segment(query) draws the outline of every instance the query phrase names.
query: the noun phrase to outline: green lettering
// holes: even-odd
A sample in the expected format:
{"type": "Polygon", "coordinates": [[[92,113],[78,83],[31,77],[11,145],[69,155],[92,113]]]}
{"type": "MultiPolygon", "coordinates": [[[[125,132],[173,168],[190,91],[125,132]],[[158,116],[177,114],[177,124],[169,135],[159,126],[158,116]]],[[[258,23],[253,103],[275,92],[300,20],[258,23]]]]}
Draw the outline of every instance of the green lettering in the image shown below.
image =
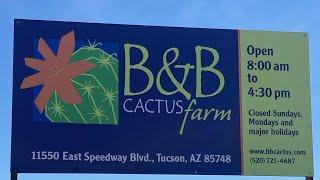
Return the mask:
{"type": "Polygon", "coordinates": [[[209,97],[214,96],[221,92],[224,87],[224,85],[225,83],[223,74],[218,70],[214,68],[217,63],[218,63],[219,59],[219,55],[217,51],[215,49],[207,47],[201,46],[197,46],[195,47],[196,51],[196,65],[197,63],[196,70],[197,85],[196,88],[196,97],[209,97]],[[219,80],[219,86],[215,91],[210,94],[203,94],[202,91],[202,71],[214,73],[218,78],[219,80]],[[201,56],[202,50],[205,50],[210,52],[213,56],[212,64],[208,65],[210,66],[202,67],[201,61],[202,63],[202,54],[201,56]]]}
{"type": "Polygon", "coordinates": [[[149,56],[148,50],[144,47],[143,46],[134,44],[127,43],[124,45],[125,55],[125,80],[124,95],[133,96],[142,94],[146,92],[152,87],[154,79],[152,72],[147,68],[143,66],[145,62],[146,62],[149,56]],[[131,69],[140,70],[145,73],[148,77],[148,82],[147,86],[141,91],[139,92],[132,92],[130,87],[130,80],[131,70],[133,70],[131,69]],[[142,55],[142,60],[137,64],[132,65],[130,62],[131,62],[131,56],[130,54],[131,48],[135,48],[141,51],[142,55]]]}

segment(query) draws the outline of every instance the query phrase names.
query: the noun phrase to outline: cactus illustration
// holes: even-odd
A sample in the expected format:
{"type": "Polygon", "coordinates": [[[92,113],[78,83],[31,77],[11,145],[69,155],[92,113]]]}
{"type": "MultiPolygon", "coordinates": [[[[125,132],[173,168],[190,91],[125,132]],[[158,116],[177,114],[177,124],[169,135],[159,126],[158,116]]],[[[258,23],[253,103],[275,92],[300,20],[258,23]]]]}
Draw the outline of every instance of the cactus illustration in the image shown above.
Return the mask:
{"type": "Polygon", "coordinates": [[[81,60],[89,61],[90,63],[94,63],[96,66],[92,69],[71,80],[74,86],[82,97],[82,103],[78,104],[74,104],[66,103],[61,100],[57,92],[55,91],[49,100],[45,109],[46,116],[51,122],[58,123],[96,124],[110,124],[117,125],[119,120],[118,99],[118,60],[116,54],[109,54],[96,46],[102,43],[89,43],[89,46],[83,46],[73,53],[71,59],[71,63],[81,60]]]}

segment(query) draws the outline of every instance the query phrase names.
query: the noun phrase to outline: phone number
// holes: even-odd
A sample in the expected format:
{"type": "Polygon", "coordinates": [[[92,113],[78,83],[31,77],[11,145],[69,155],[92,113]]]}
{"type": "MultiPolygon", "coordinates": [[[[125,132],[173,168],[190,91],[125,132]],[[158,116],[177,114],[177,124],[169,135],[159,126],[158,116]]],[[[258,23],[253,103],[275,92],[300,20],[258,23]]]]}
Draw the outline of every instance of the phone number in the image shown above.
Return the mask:
{"type": "Polygon", "coordinates": [[[263,158],[260,157],[256,158],[250,158],[250,163],[253,164],[294,164],[295,162],[295,158],[263,158]]]}

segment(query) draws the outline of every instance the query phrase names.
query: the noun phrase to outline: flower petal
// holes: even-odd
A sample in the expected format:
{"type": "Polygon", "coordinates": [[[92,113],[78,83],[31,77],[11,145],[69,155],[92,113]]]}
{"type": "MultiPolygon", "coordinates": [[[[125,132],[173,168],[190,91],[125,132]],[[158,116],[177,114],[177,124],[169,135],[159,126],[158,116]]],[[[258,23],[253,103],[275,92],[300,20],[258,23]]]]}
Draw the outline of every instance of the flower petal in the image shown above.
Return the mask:
{"type": "Polygon", "coordinates": [[[25,60],[25,65],[29,67],[39,71],[45,66],[45,62],[42,60],[37,59],[33,58],[27,58],[23,59],[25,60]]]}
{"type": "Polygon", "coordinates": [[[36,105],[40,113],[42,113],[50,98],[54,90],[53,87],[49,84],[45,84],[38,95],[34,102],[35,102],[36,105]]]}
{"type": "Polygon", "coordinates": [[[61,85],[60,83],[58,88],[57,86],[57,92],[59,96],[63,101],[67,103],[78,104],[82,102],[82,98],[81,97],[77,91],[74,87],[70,80],[66,80],[66,81],[61,82],[61,85]]]}
{"type": "Polygon", "coordinates": [[[23,89],[33,87],[40,85],[44,83],[44,78],[43,73],[38,73],[34,74],[25,78],[24,79],[20,87],[20,89],[23,89]]]}
{"type": "Polygon", "coordinates": [[[67,78],[71,79],[82,74],[87,71],[95,67],[95,64],[87,61],[82,60],[71,64],[66,65],[63,71],[64,76],[69,77],[67,78]]]}
{"type": "Polygon", "coordinates": [[[68,63],[71,57],[75,47],[75,42],[74,31],[72,31],[68,33],[61,38],[58,51],[57,56],[58,59],[60,64],[64,64],[68,63]]]}
{"type": "Polygon", "coordinates": [[[56,61],[56,57],[55,55],[50,48],[43,38],[40,38],[39,40],[38,49],[41,54],[47,62],[54,63],[56,63],[57,59],[56,61]]]}

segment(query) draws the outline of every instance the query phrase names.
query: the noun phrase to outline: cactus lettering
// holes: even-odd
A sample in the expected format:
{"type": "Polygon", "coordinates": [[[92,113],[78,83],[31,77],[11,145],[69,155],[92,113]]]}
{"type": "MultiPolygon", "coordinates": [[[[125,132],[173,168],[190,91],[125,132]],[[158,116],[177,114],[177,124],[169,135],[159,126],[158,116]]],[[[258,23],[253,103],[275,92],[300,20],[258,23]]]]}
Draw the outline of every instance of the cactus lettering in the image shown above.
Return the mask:
{"type": "MultiPolygon", "coordinates": [[[[231,118],[231,109],[225,110],[219,110],[214,108],[210,109],[192,109],[193,106],[197,104],[197,100],[194,98],[207,98],[215,96],[222,92],[225,84],[224,75],[217,69],[215,67],[219,61],[219,54],[217,50],[213,48],[199,45],[194,47],[196,56],[195,65],[189,63],[183,64],[176,64],[179,58],[180,52],[178,48],[172,47],[165,50],[162,57],[162,68],[157,73],[153,73],[146,65],[149,57],[149,52],[147,48],[141,45],[128,43],[124,44],[125,60],[125,75],[124,96],[136,96],[145,94],[155,85],[158,91],[158,92],[165,96],[170,96],[179,93],[183,95],[186,100],[190,100],[189,106],[184,110],[185,114],[181,124],[179,134],[182,135],[184,131],[185,125],[191,112],[190,120],[206,120],[211,117],[211,119],[230,120],[231,118]],[[211,73],[217,77],[218,83],[218,87],[208,94],[203,92],[202,76],[203,72],[211,73]],[[134,76],[137,71],[141,71],[148,80],[143,89],[138,91],[133,91],[131,77],[134,76]],[[189,76],[190,71],[196,70],[196,77],[195,92],[197,92],[193,95],[190,90],[186,89],[185,84],[189,76]],[[167,83],[171,83],[176,89],[166,89],[163,85],[161,79],[163,75],[168,76],[171,82],[165,82],[167,83]],[[207,66],[202,65],[203,58],[202,56],[203,52],[210,53],[211,57],[211,64],[207,66]],[[134,60],[137,64],[131,64],[133,63],[131,52],[133,50],[138,51],[143,55],[140,61],[134,60]],[[182,69],[183,77],[180,82],[174,75],[173,70],[182,69]],[[169,52],[174,54],[173,58],[169,59],[169,52]],[[213,114],[213,116],[209,115],[213,114]]],[[[132,103],[133,99],[129,98],[124,101],[123,107],[126,112],[133,113],[137,112],[137,110],[142,109],[139,111],[150,113],[155,113],[155,111],[151,109],[147,103],[155,101],[152,99],[148,99],[144,105],[141,99],[136,103],[136,106],[129,108],[128,102],[132,103]]],[[[174,113],[178,114],[182,113],[181,105],[174,102],[180,102],[183,100],[173,100],[173,110],[166,113],[173,113],[174,105],[178,106],[179,111],[174,113]]],[[[160,113],[161,111],[160,103],[158,103],[157,112],[160,113]]],[[[166,102],[166,110],[168,100],[158,100],[158,102],[166,102]]]]}

